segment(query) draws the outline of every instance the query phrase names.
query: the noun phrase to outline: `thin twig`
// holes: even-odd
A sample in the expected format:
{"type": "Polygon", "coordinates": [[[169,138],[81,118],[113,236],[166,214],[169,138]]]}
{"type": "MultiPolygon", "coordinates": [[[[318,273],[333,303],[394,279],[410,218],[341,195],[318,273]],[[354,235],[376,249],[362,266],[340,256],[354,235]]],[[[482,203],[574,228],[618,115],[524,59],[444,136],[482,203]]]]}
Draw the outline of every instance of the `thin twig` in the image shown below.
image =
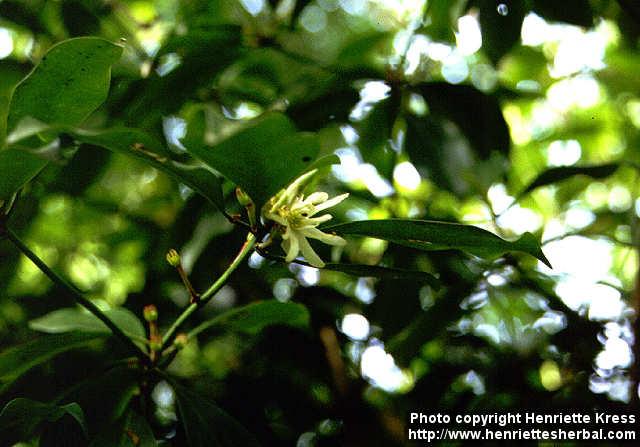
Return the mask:
{"type": "Polygon", "coordinates": [[[106,325],[116,337],[120,339],[127,348],[140,359],[147,361],[148,359],[145,353],[108,317],[91,301],[84,296],[78,289],[48,267],[34,252],[30,250],[14,232],[10,229],[6,228],[6,234],[9,240],[28,258],[53,282],[68,293],[77,303],[85,308],[106,325]]]}
{"type": "Polygon", "coordinates": [[[170,343],[171,343],[176,333],[188,318],[199,308],[205,305],[211,298],[227,281],[232,272],[236,270],[241,263],[252,250],[256,243],[256,237],[250,232],[247,239],[230,265],[216,281],[203,293],[198,301],[190,304],[174,322],[164,335],[162,341],[162,350],[170,343]]]}

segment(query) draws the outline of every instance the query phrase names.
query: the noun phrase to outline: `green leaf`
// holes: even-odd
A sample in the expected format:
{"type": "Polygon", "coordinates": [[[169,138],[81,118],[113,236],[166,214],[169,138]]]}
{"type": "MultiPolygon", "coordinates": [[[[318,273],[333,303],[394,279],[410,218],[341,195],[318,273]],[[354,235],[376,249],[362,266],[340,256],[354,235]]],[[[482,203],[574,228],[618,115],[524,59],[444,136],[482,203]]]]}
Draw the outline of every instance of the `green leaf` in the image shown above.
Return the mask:
{"type": "Polygon", "coordinates": [[[109,427],[101,433],[91,442],[90,447],[154,447],[158,445],[155,438],[152,430],[147,421],[135,411],[131,410],[113,425],[109,427]]]}
{"type": "Polygon", "coordinates": [[[0,68],[0,148],[3,147],[6,134],[6,129],[9,106],[11,100],[11,96],[15,87],[26,75],[28,71],[25,64],[21,64],[5,59],[4,59],[0,68]]]}
{"type": "Polygon", "coordinates": [[[458,126],[478,155],[484,159],[488,159],[493,151],[508,153],[510,146],[510,136],[508,127],[502,113],[499,102],[495,95],[488,95],[470,86],[464,85],[454,85],[437,82],[435,83],[424,83],[418,86],[418,90],[424,97],[432,114],[446,119],[453,122],[458,126]]]}
{"type": "Polygon", "coordinates": [[[305,329],[309,327],[309,313],[305,306],[295,303],[284,303],[273,300],[252,303],[248,305],[230,310],[214,318],[203,323],[194,329],[189,335],[194,336],[204,331],[213,327],[217,327],[221,328],[253,335],[257,334],[269,326],[276,325],[285,325],[305,329]]]}
{"type": "Polygon", "coordinates": [[[436,250],[457,249],[462,250],[483,258],[494,258],[510,251],[520,251],[530,254],[549,266],[549,262],[544,255],[536,238],[530,233],[526,233],[518,240],[511,242],[504,240],[492,233],[475,226],[444,222],[406,219],[391,219],[387,220],[366,220],[334,225],[323,230],[344,235],[354,235],[367,236],[390,241],[402,245],[425,250],[436,250]]]}
{"type": "Polygon", "coordinates": [[[0,188],[0,200],[6,200],[33,178],[47,165],[48,161],[30,151],[16,148],[9,148],[4,150],[0,150],[0,188]]]}
{"type": "Polygon", "coordinates": [[[32,368],[45,362],[62,353],[85,346],[98,337],[98,334],[76,333],[66,333],[37,338],[26,343],[8,349],[0,353],[0,392],[6,389],[18,378],[32,368]]]}
{"type": "Polygon", "coordinates": [[[441,283],[439,279],[433,275],[426,272],[401,269],[381,266],[371,265],[333,263],[326,263],[323,269],[328,270],[342,272],[351,275],[363,277],[373,277],[382,279],[399,280],[414,281],[428,284],[432,287],[436,289],[441,287],[441,283]]]}
{"type": "Polygon", "coordinates": [[[92,131],[76,129],[67,129],[67,132],[79,141],[106,148],[112,151],[137,158],[166,173],[178,181],[183,183],[207,199],[220,210],[224,212],[224,201],[221,186],[221,179],[211,171],[200,165],[180,163],[172,159],[172,153],[154,138],[141,130],[130,128],[116,128],[100,131],[92,131]]]}
{"type": "Polygon", "coordinates": [[[271,113],[251,122],[230,137],[212,146],[207,144],[205,140],[204,113],[198,113],[193,116],[188,125],[187,137],[183,141],[188,151],[247,192],[255,202],[258,209],[275,194],[307,169],[319,154],[319,142],[314,134],[296,133],[293,124],[285,115],[278,113],[271,113]]]}
{"type": "Polygon", "coordinates": [[[8,119],[8,129],[12,129],[22,118],[29,116],[46,123],[77,125],[106,100],[109,88],[111,67],[120,57],[123,48],[101,38],[83,37],[64,41],[52,47],[45,55],[33,71],[16,87],[11,101],[8,119]]]}
{"type": "Polygon", "coordinates": [[[140,395],[139,381],[140,377],[139,371],[127,365],[119,365],[101,374],[94,375],[73,386],[63,394],[65,400],[78,402],[85,412],[85,416],[92,433],[100,433],[104,430],[111,428],[113,424],[122,419],[126,414],[134,397],[140,395]]]}
{"type": "Polygon", "coordinates": [[[361,120],[353,124],[359,136],[357,144],[365,161],[371,163],[386,177],[390,177],[394,166],[395,166],[396,155],[395,151],[391,149],[389,142],[392,138],[392,131],[398,115],[401,99],[393,90],[388,97],[374,104],[368,114],[361,120]]]}
{"type": "Polygon", "coordinates": [[[388,31],[376,30],[357,35],[343,46],[339,52],[335,62],[339,66],[341,70],[347,70],[359,68],[369,70],[371,75],[375,75],[379,69],[381,72],[382,65],[380,62],[380,53],[386,53],[385,49],[389,48],[393,34],[388,31]]]}
{"type": "Polygon", "coordinates": [[[566,0],[560,3],[553,0],[533,0],[533,10],[547,21],[559,21],[587,28],[593,26],[593,9],[590,4],[589,0],[566,0]]]}
{"type": "Polygon", "coordinates": [[[479,8],[479,19],[482,35],[482,48],[494,64],[497,64],[505,54],[509,52],[520,40],[522,24],[524,18],[528,11],[527,5],[525,1],[507,2],[508,14],[502,15],[497,12],[497,2],[493,0],[477,0],[476,2],[479,8]]]}
{"type": "MultiPolygon", "coordinates": [[[[94,315],[78,308],[68,308],[56,310],[29,322],[29,327],[34,330],[54,334],[75,331],[108,335],[112,334],[110,329],[94,315]]],[[[103,313],[115,323],[126,334],[138,339],[144,339],[146,334],[145,329],[142,323],[135,314],[126,309],[119,308],[104,311],[103,313]]]]}
{"type": "Polygon", "coordinates": [[[456,20],[463,14],[467,1],[465,0],[432,0],[427,3],[426,19],[423,26],[419,32],[428,34],[432,40],[437,41],[455,43],[454,29],[456,28],[456,20]]]}
{"type": "Polygon", "coordinates": [[[551,168],[543,172],[536,177],[519,195],[519,198],[539,187],[545,186],[562,181],[575,176],[580,175],[587,176],[596,179],[602,179],[610,176],[620,167],[620,163],[606,163],[608,164],[585,166],[567,166],[551,168]]]}
{"type": "Polygon", "coordinates": [[[29,441],[38,427],[45,423],[57,422],[64,417],[68,416],[78,423],[86,437],[87,429],[84,414],[81,407],[76,403],[72,403],[61,406],[41,402],[24,398],[17,398],[9,402],[0,413],[0,438],[4,444],[11,445],[16,442],[21,441],[29,441]]]}
{"type": "Polygon", "coordinates": [[[233,418],[211,401],[204,398],[198,393],[172,382],[176,397],[181,420],[184,427],[189,447],[255,447],[259,445],[255,438],[233,418]]]}

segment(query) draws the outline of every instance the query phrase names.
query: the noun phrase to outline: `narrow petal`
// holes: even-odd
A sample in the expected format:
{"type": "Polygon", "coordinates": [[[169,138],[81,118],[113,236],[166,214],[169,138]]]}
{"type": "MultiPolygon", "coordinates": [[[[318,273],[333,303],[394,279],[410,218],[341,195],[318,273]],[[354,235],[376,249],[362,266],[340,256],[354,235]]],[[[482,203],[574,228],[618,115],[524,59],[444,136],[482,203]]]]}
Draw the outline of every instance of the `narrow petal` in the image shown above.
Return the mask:
{"type": "Polygon", "coordinates": [[[295,232],[290,232],[290,237],[286,241],[288,246],[286,251],[287,253],[286,258],[286,262],[291,262],[297,257],[300,250],[300,244],[301,240],[304,240],[304,237],[295,232]]]}
{"type": "Polygon", "coordinates": [[[321,216],[312,218],[307,218],[301,223],[300,228],[301,229],[306,228],[315,227],[322,223],[323,223],[332,219],[332,217],[330,214],[326,214],[321,216]]]}
{"type": "Polygon", "coordinates": [[[316,173],[318,169],[314,169],[302,175],[292,182],[286,189],[286,193],[292,196],[297,195],[298,191],[302,185],[316,173]]]}
{"type": "Polygon", "coordinates": [[[268,212],[264,213],[264,217],[268,219],[276,222],[280,224],[281,225],[286,226],[288,221],[276,213],[268,212]]]}
{"type": "Polygon", "coordinates": [[[349,193],[345,193],[328,200],[320,204],[315,207],[315,211],[316,213],[336,205],[346,199],[349,195],[349,193]]]}
{"type": "Polygon", "coordinates": [[[322,232],[322,231],[316,228],[306,228],[301,230],[304,236],[315,239],[319,240],[324,243],[331,245],[338,246],[342,246],[346,244],[346,241],[342,237],[322,232]]]}
{"type": "Polygon", "coordinates": [[[304,236],[301,236],[299,241],[301,250],[304,257],[311,265],[318,268],[322,268],[325,264],[315,252],[309,243],[304,236]]]}
{"type": "Polygon", "coordinates": [[[310,204],[315,205],[326,201],[330,198],[326,192],[314,192],[305,199],[304,202],[306,204],[310,204]]]}

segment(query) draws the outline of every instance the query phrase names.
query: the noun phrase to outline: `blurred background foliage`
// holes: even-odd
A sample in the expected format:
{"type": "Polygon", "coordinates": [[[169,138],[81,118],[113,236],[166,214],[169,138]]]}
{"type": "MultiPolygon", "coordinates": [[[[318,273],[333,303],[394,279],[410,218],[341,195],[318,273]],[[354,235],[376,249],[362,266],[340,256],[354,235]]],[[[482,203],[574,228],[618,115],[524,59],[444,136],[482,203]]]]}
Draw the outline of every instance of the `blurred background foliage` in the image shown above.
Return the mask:
{"type": "MultiPolygon", "coordinates": [[[[87,120],[85,127],[124,125],[143,129],[162,139],[178,160],[189,159],[181,142],[191,121],[203,116],[207,143],[221,140],[242,122],[273,110],[285,112],[301,130],[317,132],[324,154],[336,153],[340,159],[317,188],[333,193],[352,193],[334,212],[335,221],[403,217],[470,223],[512,239],[530,230],[540,236],[553,270],[531,257],[509,255],[491,263],[454,251],[423,253],[370,238],[353,239],[343,252],[327,250],[323,257],[437,273],[445,286],[440,291],[412,281],[361,277],[268,261],[255,253],[196,318],[204,321],[231,307],[271,298],[305,304],[311,314],[311,331],[276,326],[252,335],[206,333],[186,345],[169,370],[228,411],[267,445],[403,445],[407,411],[419,408],[464,412],[495,408],[620,407],[637,404],[633,348],[633,295],[638,262],[637,241],[640,102],[639,6],[630,1],[596,0],[494,2],[486,0],[214,0],[5,0],[0,2],[0,102],[54,43],[73,36],[97,35],[124,45],[124,55],[113,68],[110,94],[106,103],[87,120]]],[[[125,307],[140,315],[144,304],[157,304],[161,322],[169,323],[188,302],[188,295],[164,257],[169,247],[178,249],[197,289],[203,289],[230,261],[244,238],[206,199],[142,162],[70,140],[58,158],[24,189],[11,221],[48,265],[62,272],[105,309],[125,307]]],[[[0,242],[0,337],[3,348],[34,338],[26,322],[60,307],[59,291],[7,242],[0,242]]],[[[116,344],[64,354],[29,373],[2,396],[54,397],[66,386],[97,371],[105,349],[118,350],[116,344]]],[[[179,446],[182,438],[173,388],[163,381],[151,385],[156,435],[179,446]]],[[[230,185],[224,185],[229,211],[237,211],[230,185]]]]}

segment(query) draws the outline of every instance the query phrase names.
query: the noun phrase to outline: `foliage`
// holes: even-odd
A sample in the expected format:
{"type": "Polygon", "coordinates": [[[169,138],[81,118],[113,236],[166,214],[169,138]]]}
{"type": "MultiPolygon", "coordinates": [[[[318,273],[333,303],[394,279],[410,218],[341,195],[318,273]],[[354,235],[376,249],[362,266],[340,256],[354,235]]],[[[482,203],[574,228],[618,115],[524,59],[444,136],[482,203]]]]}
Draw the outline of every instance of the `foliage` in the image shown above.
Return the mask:
{"type": "Polygon", "coordinates": [[[638,10],[627,1],[528,1],[499,4],[482,0],[406,2],[277,1],[3,0],[0,4],[0,317],[0,440],[31,445],[404,445],[407,411],[425,407],[449,413],[520,408],[638,408],[637,321],[633,317],[637,256],[638,180],[640,129],[638,10]]]}

